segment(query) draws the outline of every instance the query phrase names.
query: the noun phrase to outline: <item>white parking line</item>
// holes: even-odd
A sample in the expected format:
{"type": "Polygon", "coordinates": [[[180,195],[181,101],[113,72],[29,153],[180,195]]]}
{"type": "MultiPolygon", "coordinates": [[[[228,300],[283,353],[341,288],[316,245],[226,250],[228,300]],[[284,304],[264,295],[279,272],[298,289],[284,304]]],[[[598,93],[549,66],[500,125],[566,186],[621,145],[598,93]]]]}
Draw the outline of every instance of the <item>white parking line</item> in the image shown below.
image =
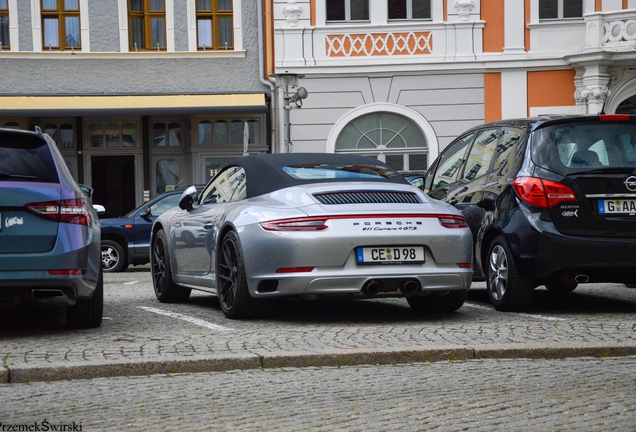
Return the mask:
{"type": "Polygon", "coordinates": [[[132,285],[138,283],[138,281],[134,280],[136,281],[133,281],[125,282],[124,285],[132,285]]]}
{"type": "MultiPolygon", "coordinates": [[[[506,314],[510,314],[517,315],[527,317],[552,321],[567,321],[563,318],[551,317],[540,315],[521,313],[514,313],[510,312],[506,314]]],[[[493,311],[496,310],[492,307],[476,304],[465,302],[463,306],[479,309],[493,311]]]]}
{"type": "Polygon", "coordinates": [[[138,306],[138,308],[154,313],[174,318],[183,320],[190,323],[207,328],[213,330],[217,330],[222,331],[231,330],[233,329],[218,325],[196,318],[176,313],[150,307],[138,306]]]}

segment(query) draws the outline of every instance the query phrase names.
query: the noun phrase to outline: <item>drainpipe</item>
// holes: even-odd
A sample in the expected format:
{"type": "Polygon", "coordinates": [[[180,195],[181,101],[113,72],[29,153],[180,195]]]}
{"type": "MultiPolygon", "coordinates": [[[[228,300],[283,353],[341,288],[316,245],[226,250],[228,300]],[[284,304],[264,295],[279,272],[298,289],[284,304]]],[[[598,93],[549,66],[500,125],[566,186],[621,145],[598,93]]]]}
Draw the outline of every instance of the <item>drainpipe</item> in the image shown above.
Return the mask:
{"type": "Polygon", "coordinates": [[[275,153],[274,149],[278,148],[276,137],[277,135],[276,131],[277,117],[276,113],[278,105],[276,95],[275,86],[270,79],[266,79],[265,74],[264,55],[265,57],[263,40],[264,38],[264,33],[263,24],[264,12],[263,3],[268,0],[257,0],[258,28],[259,73],[259,79],[262,84],[267,86],[270,90],[270,101],[271,105],[269,114],[271,121],[270,151],[275,153]]]}

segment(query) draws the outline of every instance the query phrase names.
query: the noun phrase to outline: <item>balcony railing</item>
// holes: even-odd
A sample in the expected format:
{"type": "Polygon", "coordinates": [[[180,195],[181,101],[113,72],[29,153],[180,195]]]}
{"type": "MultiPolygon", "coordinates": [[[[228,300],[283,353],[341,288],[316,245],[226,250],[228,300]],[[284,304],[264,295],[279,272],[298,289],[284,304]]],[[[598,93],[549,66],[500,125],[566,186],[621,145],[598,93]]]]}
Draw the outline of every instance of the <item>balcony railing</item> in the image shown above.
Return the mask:
{"type": "Polygon", "coordinates": [[[618,50],[631,50],[636,49],[636,9],[632,9],[615,12],[605,12],[589,14],[585,14],[586,28],[586,49],[596,49],[600,48],[618,50]]]}

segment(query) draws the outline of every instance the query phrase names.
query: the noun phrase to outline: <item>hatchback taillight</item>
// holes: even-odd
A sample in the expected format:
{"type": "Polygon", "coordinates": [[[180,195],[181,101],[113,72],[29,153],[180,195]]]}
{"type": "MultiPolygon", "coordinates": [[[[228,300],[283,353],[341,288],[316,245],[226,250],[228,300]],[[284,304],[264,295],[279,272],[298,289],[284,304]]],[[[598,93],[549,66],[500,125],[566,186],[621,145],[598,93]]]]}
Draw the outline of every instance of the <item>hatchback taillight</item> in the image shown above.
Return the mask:
{"type": "Polygon", "coordinates": [[[84,225],[88,226],[90,218],[89,205],[86,199],[68,199],[70,200],[54,201],[27,204],[25,207],[42,217],[54,221],[62,223],[67,223],[84,225]]]}
{"type": "Polygon", "coordinates": [[[549,208],[560,202],[567,201],[576,201],[577,197],[569,186],[557,182],[533,177],[518,177],[513,180],[512,185],[515,191],[523,200],[532,205],[542,208],[549,208]]]}

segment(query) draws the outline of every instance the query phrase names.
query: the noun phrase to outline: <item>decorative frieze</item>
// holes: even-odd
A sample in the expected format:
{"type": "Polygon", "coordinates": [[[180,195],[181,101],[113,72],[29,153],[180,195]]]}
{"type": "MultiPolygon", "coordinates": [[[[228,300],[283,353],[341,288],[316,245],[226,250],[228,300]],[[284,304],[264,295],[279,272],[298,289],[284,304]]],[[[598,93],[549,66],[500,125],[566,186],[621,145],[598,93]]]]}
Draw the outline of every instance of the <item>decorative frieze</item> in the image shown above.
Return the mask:
{"type": "Polygon", "coordinates": [[[330,35],[326,37],[326,51],[328,57],[383,56],[432,54],[432,34],[428,32],[391,32],[389,33],[351,34],[346,34],[330,35]]]}

